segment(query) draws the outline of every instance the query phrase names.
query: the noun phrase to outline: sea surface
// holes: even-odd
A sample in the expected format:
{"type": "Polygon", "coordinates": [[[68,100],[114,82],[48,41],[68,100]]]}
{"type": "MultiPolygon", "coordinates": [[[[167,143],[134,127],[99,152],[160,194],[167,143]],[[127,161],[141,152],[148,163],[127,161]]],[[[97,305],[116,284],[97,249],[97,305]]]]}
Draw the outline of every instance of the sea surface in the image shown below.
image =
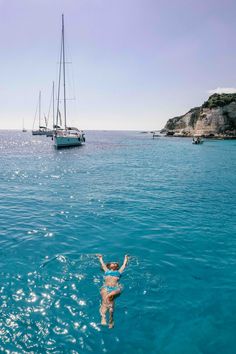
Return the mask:
{"type": "Polygon", "coordinates": [[[205,141],[203,145],[192,145],[189,138],[157,138],[153,140],[150,135],[136,132],[86,132],[86,145],[76,148],[56,150],[51,139],[15,131],[0,131],[0,350],[4,353],[34,353],[189,354],[236,354],[236,230],[235,226],[236,200],[236,141],[205,141]],[[121,279],[124,289],[120,297],[116,299],[115,326],[112,330],[101,326],[99,311],[100,297],[99,290],[103,283],[103,276],[95,253],[103,253],[105,261],[122,261],[125,254],[130,254],[130,261],[121,279]]]}

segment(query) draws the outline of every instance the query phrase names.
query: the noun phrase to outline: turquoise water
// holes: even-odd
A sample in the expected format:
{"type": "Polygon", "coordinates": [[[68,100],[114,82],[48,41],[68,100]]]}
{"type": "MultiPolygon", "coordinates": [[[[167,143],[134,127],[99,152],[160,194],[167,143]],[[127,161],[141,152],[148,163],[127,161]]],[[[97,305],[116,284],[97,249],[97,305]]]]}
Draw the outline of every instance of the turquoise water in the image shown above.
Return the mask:
{"type": "Polygon", "coordinates": [[[236,346],[236,234],[235,230],[236,178],[236,141],[207,141],[201,146],[192,145],[190,139],[166,138],[152,139],[147,135],[134,132],[86,132],[87,144],[82,147],[58,151],[54,149],[51,140],[44,137],[33,137],[28,133],[1,131],[0,136],[0,216],[0,255],[0,272],[1,276],[0,295],[0,351],[8,353],[63,353],[182,354],[234,354],[236,346]],[[122,260],[126,252],[132,257],[121,281],[124,287],[123,293],[116,301],[115,328],[110,330],[99,325],[99,290],[103,280],[95,253],[102,253],[106,260],[122,260]]]}

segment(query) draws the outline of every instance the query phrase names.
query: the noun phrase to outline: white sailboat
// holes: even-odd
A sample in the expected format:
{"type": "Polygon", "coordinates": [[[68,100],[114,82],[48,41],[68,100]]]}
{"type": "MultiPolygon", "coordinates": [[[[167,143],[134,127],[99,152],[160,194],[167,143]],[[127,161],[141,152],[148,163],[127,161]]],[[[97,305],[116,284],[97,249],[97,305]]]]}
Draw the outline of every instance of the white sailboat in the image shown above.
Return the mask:
{"type": "MultiPolygon", "coordinates": [[[[33,129],[32,131],[32,135],[46,135],[47,131],[47,128],[46,123],[45,121],[45,126],[42,126],[41,123],[41,91],[39,92],[38,109],[38,120],[39,128],[37,129],[33,129]]],[[[34,122],[35,124],[35,119],[34,122]]]]}
{"type": "Polygon", "coordinates": [[[78,129],[74,127],[67,127],[67,118],[66,95],[66,85],[65,56],[64,33],[64,16],[62,13],[62,26],[61,47],[60,56],[59,75],[58,88],[57,101],[56,122],[54,132],[54,139],[55,147],[57,148],[77,146],[83,145],[85,141],[85,137],[83,132],[78,129]],[[60,94],[61,78],[63,81],[63,118],[61,115],[59,107],[60,103],[60,94]],[[61,125],[63,120],[63,126],[61,125]]]}

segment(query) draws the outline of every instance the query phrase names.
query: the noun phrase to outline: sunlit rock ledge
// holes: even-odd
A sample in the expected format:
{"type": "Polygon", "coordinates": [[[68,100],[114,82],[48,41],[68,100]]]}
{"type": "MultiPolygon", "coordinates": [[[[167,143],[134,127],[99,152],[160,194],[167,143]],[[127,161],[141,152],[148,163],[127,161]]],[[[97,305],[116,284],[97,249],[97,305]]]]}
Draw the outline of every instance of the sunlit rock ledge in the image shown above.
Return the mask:
{"type": "Polygon", "coordinates": [[[236,139],[236,94],[212,94],[209,98],[202,106],[193,108],[185,114],[168,120],[163,131],[165,131],[167,136],[174,136],[187,137],[196,135],[210,138],[231,139],[236,139]]]}

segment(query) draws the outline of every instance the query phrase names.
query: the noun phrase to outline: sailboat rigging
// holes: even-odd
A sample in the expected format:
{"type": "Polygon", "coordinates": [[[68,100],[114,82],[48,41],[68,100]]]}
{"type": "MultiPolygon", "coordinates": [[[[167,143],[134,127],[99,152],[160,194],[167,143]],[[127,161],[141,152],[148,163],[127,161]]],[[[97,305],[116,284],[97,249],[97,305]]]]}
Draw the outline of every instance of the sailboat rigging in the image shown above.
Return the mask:
{"type": "Polygon", "coordinates": [[[54,142],[56,148],[67,147],[78,146],[82,145],[85,141],[85,137],[83,131],[80,130],[74,127],[67,127],[67,116],[66,93],[66,77],[65,62],[66,64],[65,55],[65,47],[64,24],[64,16],[62,13],[62,22],[61,45],[60,55],[59,74],[58,86],[57,99],[56,122],[54,126],[54,142]],[[61,87],[61,83],[63,86],[63,112],[60,112],[60,105],[61,87]],[[62,125],[62,119],[63,121],[63,128],[62,125]]]}
{"type": "MultiPolygon", "coordinates": [[[[41,125],[41,91],[39,92],[38,107],[37,106],[38,114],[38,122],[39,128],[37,129],[33,129],[32,131],[32,135],[46,135],[48,130],[47,127],[47,122],[45,122],[45,126],[41,125]]],[[[34,118],[34,122],[35,124],[35,120],[34,118]]],[[[37,111],[36,112],[37,114],[37,111]]],[[[35,117],[36,119],[36,116],[35,117]]]]}
{"type": "Polygon", "coordinates": [[[52,92],[50,101],[48,114],[47,119],[47,127],[50,119],[51,107],[52,104],[52,129],[48,129],[47,133],[46,134],[47,137],[53,137],[55,126],[55,87],[54,82],[53,80],[52,91],[52,92]]]}

